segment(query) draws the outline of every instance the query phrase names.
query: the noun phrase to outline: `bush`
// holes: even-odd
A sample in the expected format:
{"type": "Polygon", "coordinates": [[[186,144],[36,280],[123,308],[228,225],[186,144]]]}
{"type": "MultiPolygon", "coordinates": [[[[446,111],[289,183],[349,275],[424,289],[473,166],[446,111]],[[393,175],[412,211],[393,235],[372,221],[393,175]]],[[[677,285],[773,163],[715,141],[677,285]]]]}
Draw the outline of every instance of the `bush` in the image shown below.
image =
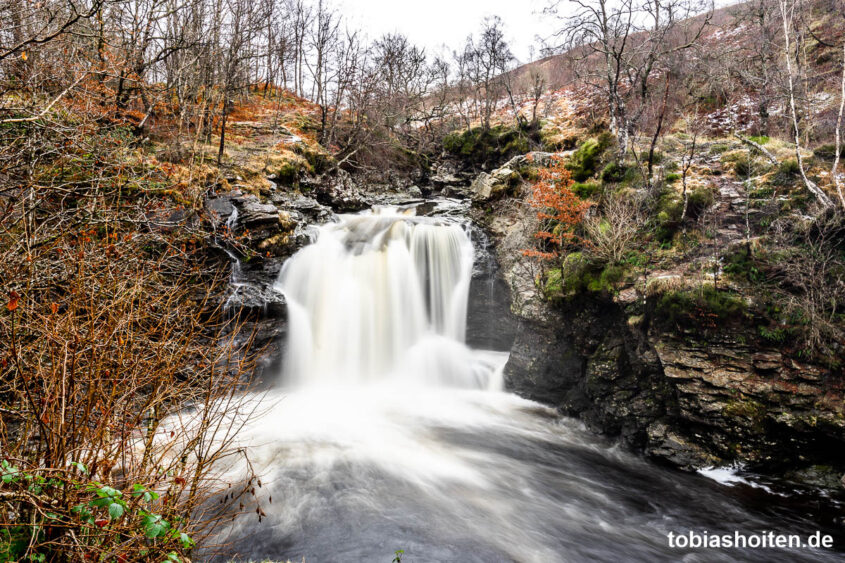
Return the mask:
{"type": "Polygon", "coordinates": [[[665,179],[666,183],[673,183],[681,179],[682,175],[678,173],[670,173],[665,176],[665,179]]]}
{"type": "Polygon", "coordinates": [[[332,158],[323,151],[314,149],[304,143],[298,143],[293,146],[293,152],[303,157],[308,163],[310,167],[310,171],[316,174],[320,174],[328,170],[332,162],[332,158]]]}
{"type": "MultiPolygon", "coordinates": [[[[666,189],[659,199],[656,209],[655,220],[655,236],[659,242],[667,242],[672,239],[681,225],[681,216],[683,212],[683,197],[672,189],[666,189]]],[[[705,187],[698,187],[688,192],[688,202],[686,219],[693,221],[697,220],[705,210],[713,204],[714,196],[712,189],[705,187]]]]}
{"type": "Polygon", "coordinates": [[[628,270],[626,265],[610,265],[604,266],[595,262],[580,252],[573,252],[566,256],[561,269],[550,270],[546,275],[545,282],[545,293],[547,298],[562,297],[572,297],[586,293],[613,293],[620,282],[624,280],[628,270]]]}
{"type": "Polygon", "coordinates": [[[750,282],[758,283],[765,280],[765,276],[759,267],[760,265],[753,255],[745,248],[741,247],[728,254],[724,258],[724,262],[723,271],[727,274],[735,277],[739,279],[744,279],[750,282]]]}

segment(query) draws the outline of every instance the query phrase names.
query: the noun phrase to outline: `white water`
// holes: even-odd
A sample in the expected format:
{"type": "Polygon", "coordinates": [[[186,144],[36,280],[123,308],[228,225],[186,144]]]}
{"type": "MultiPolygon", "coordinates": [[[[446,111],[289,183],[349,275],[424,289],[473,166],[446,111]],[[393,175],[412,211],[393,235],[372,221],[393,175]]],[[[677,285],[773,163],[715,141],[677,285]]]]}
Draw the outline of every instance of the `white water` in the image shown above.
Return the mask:
{"type": "Polygon", "coordinates": [[[496,389],[500,384],[497,372],[504,358],[471,351],[465,344],[467,305],[473,262],[473,246],[462,225],[413,215],[413,211],[382,208],[365,214],[340,216],[339,221],[321,228],[316,242],[300,251],[285,264],[276,286],[288,299],[289,334],[283,382],[296,387],[354,385],[388,381],[417,385],[440,385],[471,389],[496,389]]]}
{"type": "MultiPolygon", "coordinates": [[[[594,435],[550,409],[501,390],[501,372],[508,353],[472,350],[465,345],[467,300],[472,272],[473,248],[463,227],[457,223],[416,216],[392,208],[339,218],[339,222],[321,227],[316,241],[287,261],[276,287],[287,295],[289,311],[287,353],[280,386],[266,394],[262,414],[240,429],[237,438],[264,483],[259,495],[266,516],[260,524],[255,514],[243,514],[211,541],[230,545],[235,551],[219,561],[391,561],[394,550],[405,549],[404,562],[437,561],[483,562],[496,561],[785,561],[834,560],[819,552],[706,552],[668,548],[665,534],[704,529],[710,531],[807,530],[801,521],[776,521],[748,510],[708,479],[662,470],[594,435]]],[[[236,482],[244,469],[236,463],[220,476],[222,482],[236,482]]]]}

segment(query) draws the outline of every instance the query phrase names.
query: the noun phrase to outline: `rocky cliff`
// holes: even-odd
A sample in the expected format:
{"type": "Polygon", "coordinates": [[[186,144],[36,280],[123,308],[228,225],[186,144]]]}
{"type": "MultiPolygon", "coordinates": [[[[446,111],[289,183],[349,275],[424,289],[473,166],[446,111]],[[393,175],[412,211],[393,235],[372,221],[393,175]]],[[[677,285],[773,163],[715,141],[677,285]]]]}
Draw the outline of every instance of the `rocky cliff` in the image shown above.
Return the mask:
{"type": "Polygon", "coordinates": [[[504,374],[509,388],[525,396],[559,407],[563,412],[580,418],[595,431],[615,436],[648,455],[686,470],[739,463],[750,469],[784,475],[806,483],[841,490],[840,479],[845,471],[845,415],[841,377],[829,368],[801,360],[760,337],[752,322],[716,322],[707,317],[680,327],[667,321],[657,299],[641,289],[650,285],[646,279],[613,292],[586,293],[564,299],[546,300],[535,282],[541,267],[522,256],[520,249],[529,248],[536,225],[525,201],[527,187],[503,190],[507,180],[498,180],[500,186],[488,186],[492,179],[506,176],[498,170],[481,176],[473,185],[476,220],[489,230],[512,297],[513,311],[520,320],[511,357],[504,374]]]}

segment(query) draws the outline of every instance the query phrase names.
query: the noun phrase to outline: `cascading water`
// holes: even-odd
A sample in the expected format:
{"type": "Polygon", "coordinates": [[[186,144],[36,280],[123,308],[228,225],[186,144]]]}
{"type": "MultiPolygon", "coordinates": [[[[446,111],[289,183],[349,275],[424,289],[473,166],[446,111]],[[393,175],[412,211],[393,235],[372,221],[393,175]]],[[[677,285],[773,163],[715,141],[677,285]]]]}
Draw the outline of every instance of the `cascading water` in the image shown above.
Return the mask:
{"type": "MultiPolygon", "coordinates": [[[[472,280],[473,249],[464,227],[455,221],[414,216],[410,211],[383,209],[347,217],[320,228],[316,241],[299,251],[285,266],[276,285],[289,299],[289,338],[282,385],[263,396],[263,414],[239,429],[237,439],[263,481],[264,519],[244,514],[208,542],[228,545],[238,555],[226,554],[220,561],[390,562],[398,548],[405,551],[402,561],[518,562],[599,561],[835,561],[839,554],[815,550],[747,550],[710,551],[668,547],[668,532],[757,533],[763,530],[808,534],[815,528],[811,522],[776,512],[761,513],[750,505],[777,506],[778,500],[759,488],[741,487],[735,491],[702,477],[664,470],[616,447],[550,409],[500,390],[499,373],[508,353],[472,350],[465,345],[468,292],[491,290],[487,279],[472,280]]],[[[244,472],[235,465],[220,476],[223,482],[237,480],[244,472]]]]}
{"type": "Polygon", "coordinates": [[[322,228],[315,244],[306,247],[285,264],[276,287],[287,296],[290,324],[284,382],[296,386],[357,384],[388,380],[476,389],[494,389],[499,383],[489,355],[474,353],[464,346],[468,296],[473,266],[473,246],[462,225],[413,215],[413,210],[382,208],[366,214],[342,216],[338,222],[322,228]]]}

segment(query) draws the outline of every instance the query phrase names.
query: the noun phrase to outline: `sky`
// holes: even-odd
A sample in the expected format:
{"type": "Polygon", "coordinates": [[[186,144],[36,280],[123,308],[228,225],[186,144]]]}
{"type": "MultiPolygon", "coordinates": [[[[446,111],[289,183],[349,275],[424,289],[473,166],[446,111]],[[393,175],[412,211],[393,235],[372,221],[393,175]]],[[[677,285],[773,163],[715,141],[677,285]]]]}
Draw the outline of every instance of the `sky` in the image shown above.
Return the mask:
{"type": "Polygon", "coordinates": [[[513,52],[520,62],[530,62],[530,47],[536,44],[535,35],[549,36],[560,23],[554,16],[543,15],[542,10],[550,0],[338,0],[337,4],[343,14],[349,18],[350,26],[364,30],[371,40],[387,33],[399,32],[409,37],[413,43],[425,47],[429,54],[448,53],[462,46],[467,35],[479,32],[485,16],[499,15],[505,23],[506,36],[513,52]]]}
{"type": "MultiPolygon", "coordinates": [[[[335,4],[348,19],[350,27],[363,30],[371,40],[388,33],[399,32],[409,37],[413,43],[425,47],[428,54],[449,54],[463,45],[467,35],[478,33],[486,16],[498,15],[504,20],[506,36],[514,54],[521,63],[531,62],[531,46],[538,46],[537,35],[548,39],[563,23],[555,16],[541,13],[552,0],[336,0],[335,4]]],[[[562,15],[573,7],[567,2],[559,2],[562,15]]],[[[717,7],[734,3],[738,0],[714,0],[717,7]]],[[[539,58],[539,47],[533,58],[539,58]]]]}

